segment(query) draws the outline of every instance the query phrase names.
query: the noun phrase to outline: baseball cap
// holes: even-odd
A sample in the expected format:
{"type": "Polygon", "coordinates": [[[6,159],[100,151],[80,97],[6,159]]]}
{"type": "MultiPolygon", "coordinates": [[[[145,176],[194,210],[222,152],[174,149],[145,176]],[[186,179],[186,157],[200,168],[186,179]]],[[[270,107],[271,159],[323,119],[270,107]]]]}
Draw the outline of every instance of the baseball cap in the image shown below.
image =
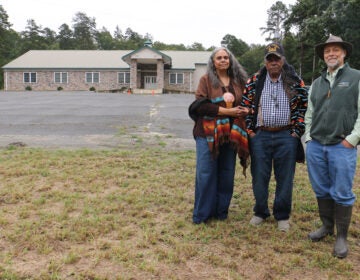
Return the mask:
{"type": "Polygon", "coordinates": [[[280,59],[283,55],[284,57],[284,52],[283,47],[278,43],[274,42],[272,43],[271,43],[265,47],[265,58],[269,57],[268,56],[273,54],[274,55],[278,56],[280,59]]]}

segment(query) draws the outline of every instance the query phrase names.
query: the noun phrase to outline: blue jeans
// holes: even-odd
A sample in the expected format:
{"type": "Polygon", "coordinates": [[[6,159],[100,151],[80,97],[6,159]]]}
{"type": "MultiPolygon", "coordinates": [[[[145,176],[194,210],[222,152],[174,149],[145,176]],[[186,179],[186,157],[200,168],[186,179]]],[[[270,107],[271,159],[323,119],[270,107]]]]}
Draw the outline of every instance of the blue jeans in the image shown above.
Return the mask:
{"type": "Polygon", "coordinates": [[[251,170],[253,191],[256,202],[254,208],[254,215],[265,219],[270,216],[268,204],[269,190],[269,184],[273,166],[276,184],[275,197],[273,205],[273,214],[276,220],[287,220],[290,216],[292,205],[292,199],[293,181],[295,172],[296,160],[296,153],[298,141],[295,137],[291,136],[288,130],[273,132],[258,130],[255,136],[250,139],[251,170]]]}
{"type": "Polygon", "coordinates": [[[231,199],[233,194],[236,159],[236,154],[235,150],[231,148],[229,144],[224,144],[220,147],[218,156],[215,160],[209,150],[206,138],[198,137],[196,139],[196,167],[195,190],[195,198],[193,214],[193,222],[196,223],[206,222],[208,219],[213,217],[222,220],[227,218],[231,199]]]}
{"type": "Polygon", "coordinates": [[[334,145],[323,145],[315,140],[307,142],[306,149],[307,165],[310,182],[317,198],[324,199],[333,199],[338,204],[346,206],[350,206],[354,204],[356,197],[352,190],[353,182],[356,170],[357,154],[357,148],[346,148],[341,143],[334,145]]]}

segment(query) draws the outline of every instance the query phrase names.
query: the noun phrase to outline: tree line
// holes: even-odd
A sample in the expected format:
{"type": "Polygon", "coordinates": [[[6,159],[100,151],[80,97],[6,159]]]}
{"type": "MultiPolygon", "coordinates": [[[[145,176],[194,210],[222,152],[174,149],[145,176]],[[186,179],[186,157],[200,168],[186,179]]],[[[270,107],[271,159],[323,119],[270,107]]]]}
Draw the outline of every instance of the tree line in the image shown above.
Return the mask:
{"type": "MultiPolygon", "coordinates": [[[[325,65],[314,53],[314,46],[319,43],[325,42],[330,33],[336,35],[353,44],[353,53],[349,60],[351,66],[360,70],[360,0],[319,0],[315,1],[309,0],[297,0],[296,4],[287,6],[281,0],[274,3],[268,10],[268,18],[261,29],[263,33],[267,35],[266,41],[280,41],[284,47],[287,60],[294,67],[308,85],[317,77],[325,65]]],[[[76,13],[70,27],[67,23],[62,24],[56,32],[47,27],[43,28],[32,19],[28,20],[24,31],[18,32],[12,29],[6,12],[0,3],[0,67],[30,50],[134,50],[142,47],[147,40],[153,40],[152,35],[148,33],[141,35],[128,27],[124,32],[117,26],[113,34],[104,27],[98,31],[96,24],[96,19],[81,12],[76,13]]],[[[264,45],[254,44],[249,44],[233,35],[227,33],[219,43],[231,50],[249,74],[255,73],[263,64],[264,45]]],[[[152,47],[158,50],[212,51],[215,46],[206,49],[201,43],[195,42],[189,46],[182,44],[171,44],[155,41],[152,47]]],[[[3,71],[0,69],[0,88],[3,88],[3,71]]]]}

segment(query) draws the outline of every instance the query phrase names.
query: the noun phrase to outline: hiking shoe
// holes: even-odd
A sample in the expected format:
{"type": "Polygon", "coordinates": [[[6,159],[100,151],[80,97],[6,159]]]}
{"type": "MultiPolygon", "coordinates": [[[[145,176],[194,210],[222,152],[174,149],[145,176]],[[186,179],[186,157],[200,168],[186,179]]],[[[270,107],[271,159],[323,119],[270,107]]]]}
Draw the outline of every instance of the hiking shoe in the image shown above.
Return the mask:
{"type": "Polygon", "coordinates": [[[256,216],[253,216],[250,221],[250,224],[256,226],[257,226],[263,223],[264,221],[264,219],[260,217],[256,216]]]}
{"type": "Polygon", "coordinates": [[[289,220],[281,220],[279,221],[278,222],[278,230],[285,232],[287,232],[290,228],[289,220]]]}

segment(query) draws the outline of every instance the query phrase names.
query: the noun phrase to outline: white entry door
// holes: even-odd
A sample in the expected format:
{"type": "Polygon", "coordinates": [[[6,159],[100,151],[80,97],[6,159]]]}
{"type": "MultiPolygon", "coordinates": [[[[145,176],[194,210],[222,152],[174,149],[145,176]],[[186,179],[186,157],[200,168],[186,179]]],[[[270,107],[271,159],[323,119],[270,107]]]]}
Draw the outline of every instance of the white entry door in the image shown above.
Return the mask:
{"type": "Polygon", "coordinates": [[[147,89],[155,89],[157,84],[156,83],[156,76],[147,76],[143,77],[145,78],[144,88],[147,89]]]}

